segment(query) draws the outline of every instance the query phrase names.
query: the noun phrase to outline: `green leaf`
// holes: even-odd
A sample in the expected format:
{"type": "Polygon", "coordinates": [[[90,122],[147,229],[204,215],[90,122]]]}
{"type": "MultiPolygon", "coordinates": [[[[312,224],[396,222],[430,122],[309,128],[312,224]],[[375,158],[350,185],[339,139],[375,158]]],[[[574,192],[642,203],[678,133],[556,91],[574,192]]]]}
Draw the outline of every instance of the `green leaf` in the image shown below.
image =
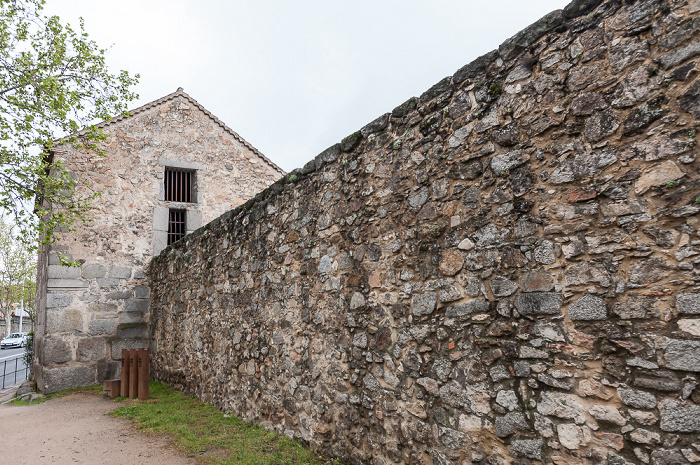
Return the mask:
{"type": "Polygon", "coordinates": [[[59,163],[52,163],[51,151],[58,139],[73,146],[103,153],[99,145],[106,137],[95,124],[126,112],[127,104],[138,96],[130,90],[138,81],[139,75],[132,76],[126,72],[110,73],[105,63],[105,51],[87,36],[82,19],[77,30],[61,22],[59,17],[42,15],[44,0],[0,0],[0,61],[3,65],[0,75],[0,199],[0,209],[13,220],[20,232],[19,236],[33,252],[57,240],[56,231],[69,229],[73,222],[84,219],[94,194],[81,197],[73,193],[75,182],[59,163]],[[34,211],[35,215],[28,215],[25,211],[34,211]]]}

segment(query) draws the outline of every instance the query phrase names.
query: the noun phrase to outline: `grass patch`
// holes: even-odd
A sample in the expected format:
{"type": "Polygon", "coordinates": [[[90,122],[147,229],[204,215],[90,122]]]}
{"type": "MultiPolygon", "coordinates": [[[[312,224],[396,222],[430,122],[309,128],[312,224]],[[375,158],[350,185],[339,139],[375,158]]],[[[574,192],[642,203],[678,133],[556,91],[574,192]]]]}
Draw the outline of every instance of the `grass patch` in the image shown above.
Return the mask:
{"type": "Polygon", "coordinates": [[[114,411],[111,415],[131,419],[144,431],[169,435],[180,448],[192,457],[196,457],[199,463],[230,465],[310,465],[333,464],[341,465],[339,461],[331,461],[307,449],[300,443],[232,416],[225,418],[223,413],[216,408],[184,394],[160,382],[154,381],[150,383],[151,397],[148,401],[138,402],[131,400],[125,401],[126,405],[114,411]]]}
{"type": "Polygon", "coordinates": [[[18,398],[9,402],[10,405],[19,406],[27,406],[39,404],[51,399],[60,398],[73,393],[82,392],[97,394],[101,394],[104,386],[98,385],[90,385],[92,386],[87,386],[72,388],[48,394],[43,395],[33,402],[29,402],[18,398]]]}

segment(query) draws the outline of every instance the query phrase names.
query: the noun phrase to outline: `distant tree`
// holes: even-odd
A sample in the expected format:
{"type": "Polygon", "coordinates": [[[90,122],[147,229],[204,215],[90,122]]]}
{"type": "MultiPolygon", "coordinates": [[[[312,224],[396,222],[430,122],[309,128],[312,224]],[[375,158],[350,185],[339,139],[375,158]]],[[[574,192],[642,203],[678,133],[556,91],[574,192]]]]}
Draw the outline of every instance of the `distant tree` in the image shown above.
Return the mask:
{"type": "Polygon", "coordinates": [[[105,52],[85,33],[82,18],[79,31],[62,24],[57,16],[46,16],[41,13],[46,0],[0,0],[0,209],[11,215],[20,232],[20,238],[33,249],[57,241],[57,231],[71,230],[73,222],[84,217],[92,197],[73,195],[75,180],[59,163],[52,160],[49,155],[55,139],[65,137],[63,142],[99,151],[96,144],[105,137],[100,130],[90,125],[124,113],[128,102],[137,97],[130,89],[138,80],[138,74],[133,77],[124,71],[110,75],[105,63],[105,52]]]}
{"type": "MultiPolygon", "coordinates": [[[[36,281],[36,263],[35,263],[29,275],[21,285],[20,298],[21,309],[27,314],[30,321],[34,322],[35,314],[36,281]]],[[[24,244],[18,241],[18,245],[24,245],[24,244]]]]}
{"type": "MultiPolygon", "coordinates": [[[[36,275],[36,255],[25,246],[22,241],[18,240],[15,234],[16,230],[15,226],[4,218],[0,216],[0,311],[3,315],[5,322],[5,337],[11,333],[11,316],[15,306],[28,298],[30,294],[35,288],[34,280],[36,275]]],[[[29,301],[31,310],[29,318],[33,319],[33,296],[29,301]]]]}

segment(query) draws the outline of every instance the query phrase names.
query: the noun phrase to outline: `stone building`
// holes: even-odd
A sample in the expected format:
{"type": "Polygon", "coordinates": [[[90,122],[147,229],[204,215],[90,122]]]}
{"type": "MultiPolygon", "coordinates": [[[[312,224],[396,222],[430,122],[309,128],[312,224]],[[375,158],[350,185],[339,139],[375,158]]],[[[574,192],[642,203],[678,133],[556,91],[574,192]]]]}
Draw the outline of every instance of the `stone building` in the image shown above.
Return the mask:
{"type": "Polygon", "coordinates": [[[35,374],[39,389],[49,392],[75,386],[92,384],[119,375],[121,348],[149,347],[147,329],[149,290],[144,267],[169,244],[242,203],[284,175],[281,169],[179,88],[176,92],[132,111],[130,115],[100,124],[106,136],[101,146],[107,152],[104,156],[66,144],[58,145],[50,155],[59,160],[77,181],[77,194],[102,193],[94,201],[88,216],[91,221],[75,225],[76,231],[62,234],[61,240],[40,255],[38,264],[35,374]],[[80,267],[60,266],[60,255],[80,263],[80,267]]]}

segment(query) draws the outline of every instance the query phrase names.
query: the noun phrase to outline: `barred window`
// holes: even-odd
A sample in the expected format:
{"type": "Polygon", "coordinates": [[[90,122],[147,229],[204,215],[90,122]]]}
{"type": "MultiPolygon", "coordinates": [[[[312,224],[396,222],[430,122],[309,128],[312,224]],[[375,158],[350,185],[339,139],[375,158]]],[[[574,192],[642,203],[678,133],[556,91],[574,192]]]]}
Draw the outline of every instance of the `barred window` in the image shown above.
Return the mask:
{"type": "Polygon", "coordinates": [[[180,210],[170,209],[169,212],[167,243],[169,245],[184,237],[186,233],[186,210],[180,210]]]}
{"type": "Polygon", "coordinates": [[[190,170],[186,170],[170,168],[165,168],[164,184],[165,194],[165,200],[167,201],[189,203],[193,203],[194,179],[194,172],[190,170]]]}

